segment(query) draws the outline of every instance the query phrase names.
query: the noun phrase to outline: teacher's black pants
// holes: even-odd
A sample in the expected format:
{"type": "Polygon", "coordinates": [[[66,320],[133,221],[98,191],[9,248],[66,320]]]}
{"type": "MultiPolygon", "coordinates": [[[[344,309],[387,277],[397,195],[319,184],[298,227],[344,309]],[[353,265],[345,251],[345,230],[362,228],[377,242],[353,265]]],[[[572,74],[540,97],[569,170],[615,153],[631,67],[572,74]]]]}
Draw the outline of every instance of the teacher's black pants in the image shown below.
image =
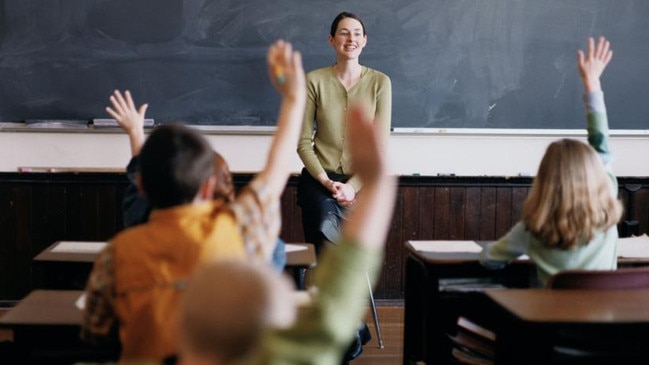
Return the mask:
{"type": "MultiPolygon", "coordinates": [[[[315,244],[316,253],[319,254],[325,242],[338,243],[340,225],[344,217],[346,209],[338,203],[332,196],[331,192],[314,178],[310,174],[305,168],[301,173],[298,185],[298,204],[301,208],[302,216],[302,223],[306,242],[315,244]]],[[[328,176],[332,180],[345,183],[350,177],[346,175],[327,172],[328,176]]]]}

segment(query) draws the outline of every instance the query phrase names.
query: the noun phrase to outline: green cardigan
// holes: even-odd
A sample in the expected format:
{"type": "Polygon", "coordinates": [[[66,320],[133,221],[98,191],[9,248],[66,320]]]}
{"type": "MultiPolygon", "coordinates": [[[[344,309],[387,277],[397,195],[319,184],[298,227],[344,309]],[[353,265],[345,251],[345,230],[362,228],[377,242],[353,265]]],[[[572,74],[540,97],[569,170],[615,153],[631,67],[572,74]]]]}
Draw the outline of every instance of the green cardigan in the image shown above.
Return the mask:
{"type": "MultiPolygon", "coordinates": [[[[314,178],[323,172],[331,172],[349,175],[353,175],[350,164],[350,156],[346,141],[347,112],[349,107],[358,103],[362,104],[370,115],[380,127],[386,145],[390,131],[392,104],[391,82],[388,76],[378,71],[362,66],[361,79],[347,91],[333,70],[333,65],[309,72],[307,76],[307,100],[301,136],[298,145],[297,151],[305,167],[314,178]]],[[[348,182],[358,191],[361,187],[361,182],[353,176],[348,182]]]]}

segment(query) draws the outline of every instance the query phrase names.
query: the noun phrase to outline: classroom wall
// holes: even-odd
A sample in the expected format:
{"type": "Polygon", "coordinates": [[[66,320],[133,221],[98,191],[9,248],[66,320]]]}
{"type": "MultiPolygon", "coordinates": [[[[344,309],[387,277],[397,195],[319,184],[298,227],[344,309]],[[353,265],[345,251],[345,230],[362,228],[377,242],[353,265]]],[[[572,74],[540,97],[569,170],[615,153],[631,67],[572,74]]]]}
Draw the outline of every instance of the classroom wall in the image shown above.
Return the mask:
{"type": "MultiPolygon", "coordinates": [[[[392,173],[400,175],[410,175],[433,176],[439,174],[454,174],[458,176],[504,176],[535,175],[537,167],[547,145],[554,140],[565,137],[585,139],[584,131],[535,131],[523,133],[515,130],[502,132],[468,130],[392,133],[389,151],[392,173]]],[[[113,132],[12,132],[0,130],[0,149],[2,153],[0,160],[0,172],[14,172],[20,166],[60,167],[123,168],[130,157],[128,139],[124,134],[113,132]]],[[[256,172],[263,166],[272,135],[267,134],[204,132],[213,146],[226,157],[234,172],[256,172]]],[[[642,131],[627,132],[614,130],[610,145],[616,156],[614,169],[617,176],[649,176],[649,163],[644,162],[649,154],[649,136],[642,131]]],[[[296,173],[302,166],[297,154],[290,162],[296,173]]]]}
{"type": "MultiPolygon", "coordinates": [[[[28,174],[0,171],[0,300],[18,300],[35,288],[52,288],[51,284],[58,283],[57,288],[82,288],[86,279],[75,275],[73,281],[64,270],[52,271],[32,259],[44,249],[57,240],[77,240],[86,241],[107,240],[122,228],[122,198],[128,181],[123,173],[50,173],[28,174]]],[[[523,203],[533,180],[528,177],[433,177],[401,176],[399,180],[396,202],[389,229],[382,272],[374,294],[377,299],[402,299],[405,287],[405,259],[409,253],[404,244],[407,240],[493,240],[506,233],[519,218],[523,203]]],[[[637,178],[621,177],[619,193],[626,213],[619,225],[620,236],[646,234],[649,229],[649,178],[637,178]]],[[[297,204],[297,192],[298,176],[291,177],[281,198],[282,214],[281,237],[288,242],[303,242],[301,211],[297,204]]],[[[242,187],[252,179],[252,174],[234,174],[234,183],[237,188],[242,187]]]]}

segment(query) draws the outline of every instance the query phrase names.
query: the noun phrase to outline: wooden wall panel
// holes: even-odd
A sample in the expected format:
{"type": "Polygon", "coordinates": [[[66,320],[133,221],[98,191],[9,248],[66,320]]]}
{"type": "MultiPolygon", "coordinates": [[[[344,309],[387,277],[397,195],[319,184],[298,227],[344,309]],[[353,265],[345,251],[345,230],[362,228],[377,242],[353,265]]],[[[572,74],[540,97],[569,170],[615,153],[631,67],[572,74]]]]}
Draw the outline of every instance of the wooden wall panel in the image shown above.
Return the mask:
{"type": "Polygon", "coordinates": [[[448,216],[449,233],[447,239],[452,240],[464,240],[466,213],[466,189],[461,187],[450,187],[449,206],[448,216]]]}
{"type": "MultiPolygon", "coordinates": [[[[11,292],[14,296],[22,297],[28,293],[24,289],[31,287],[30,274],[29,270],[30,266],[29,254],[31,246],[32,224],[35,214],[32,196],[32,188],[23,189],[18,187],[14,187],[14,203],[16,207],[15,228],[15,238],[16,242],[21,244],[16,245],[9,259],[14,261],[10,264],[12,268],[7,279],[13,284],[11,292]]],[[[9,298],[14,299],[15,297],[9,298]]]]}
{"type": "Polygon", "coordinates": [[[438,240],[446,239],[450,236],[449,231],[450,201],[450,192],[449,187],[436,187],[434,190],[434,202],[430,205],[434,208],[433,218],[434,232],[433,239],[438,240]]]}
{"type": "Polygon", "coordinates": [[[419,207],[419,195],[416,188],[406,188],[397,192],[393,218],[388,235],[388,240],[402,243],[399,245],[393,245],[386,247],[385,256],[379,283],[375,291],[375,298],[390,297],[396,297],[400,296],[401,287],[403,286],[401,274],[402,270],[402,262],[392,258],[404,256],[404,243],[416,236],[419,225],[418,216],[409,211],[405,210],[404,207],[415,205],[419,207]],[[400,273],[396,276],[392,273],[400,273]]]}
{"type": "MultiPolygon", "coordinates": [[[[122,228],[121,201],[127,181],[123,174],[34,174],[0,173],[0,295],[0,300],[18,300],[39,284],[39,278],[33,275],[31,259],[40,251],[56,240],[106,240],[122,228]]],[[[401,177],[392,221],[390,225],[383,269],[375,293],[376,298],[403,299],[404,281],[404,264],[407,253],[404,243],[409,240],[493,240],[507,232],[520,217],[523,202],[533,181],[528,178],[427,177],[401,177]]],[[[647,233],[649,229],[649,178],[620,178],[620,196],[626,207],[633,208],[624,217],[637,221],[637,234],[647,233]]],[[[297,176],[292,176],[282,197],[282,226],[281,237],[288,242],[303,242],[300,208],[297,204],[297,176]]],[[[249,174],[236,174],[234,178],[236,188],[242,188],[253,176],[249,174]]],[[[620,222],[620,232],[623,233],[624,222],[620,222]]]]}
{"type": "Polygon", "coordinates": [[[527,196],[530,189],[529,187],[514,187],[511,189],[512,193],[512,209],[511,213],[512,225],[520,219],[522,215],[523,204],[527,196]]]}
{"type": "Polygon", "coordinates": [[[512,225],[512,189],[509,187],[496,187],[496,205],[495,228],[495,232],[494,237],[499,237],[507,233],[507,232],[512,225]]]}
{"type": "Polygon", "coordinates": [[[649,232],[649,189],[644,188],[640,190],[635,193],[636,205],[635,203],[634,216],[638,223],[638,234],[649,232]]]}
{"type": "Polygon", "coordinates": [[[496,204],[496,187],[487,186],[482,188],[481,189],[479,213],[480,214],[479,223],[479,240],[490,240],[496,237],[495,232],[496,204]]]}
{"type": "Polygon", "coordinates": [[[481,217],[480,213],[481,199],[481,187],[472,186],[465,189],[465,195],[466,199],[465,206],[465,232],[463,240],[480,240],[480,221],[481,217]]]}
{"type": "Polygon", "coordinates": [[[0,206],[2,210],[0,213],[0,234],[2,238],[0,242],[0,299],[6,298],[11,299],[17,296],[16,289],[18,284],[14,283],[15,274],[18,263],[16,259],[16,253],[18,248],[15,243],[19,241],[19,231],[18,216],[23,213],[26,207],[23,201],[18,199],[18,189],[12,184],[10,185],[3,185],[0,189],[0,206]]]}

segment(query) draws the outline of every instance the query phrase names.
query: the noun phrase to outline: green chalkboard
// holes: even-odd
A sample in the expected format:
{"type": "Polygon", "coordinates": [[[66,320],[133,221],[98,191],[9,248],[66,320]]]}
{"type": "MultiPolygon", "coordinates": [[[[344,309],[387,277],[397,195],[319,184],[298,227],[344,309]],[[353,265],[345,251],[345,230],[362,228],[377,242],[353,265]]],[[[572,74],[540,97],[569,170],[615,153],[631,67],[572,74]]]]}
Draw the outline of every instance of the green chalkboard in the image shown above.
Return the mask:
{"type": "Polygon", "coordinates": [[[109,94],[115,89],[131,89],[137,101],[150,103],[149,116],[162,123],[181,120],[192,124],[219,125],[274,126],[279,99],[266,78],[265,50],[275,38],[289,39],[302,52],[307,71],[334,63],[334,55],[326,40],[332,18],[342,10],[358,13],[366,22],[369,40],[360,61],[391,76],[393,84],[393,127],[438,128],[516,128],[567,129],[583,127],[582,89],[576,72],[576,48],[584,47],[586,37],[604,34],[612,41],[615,57],[603,80],[613,129],[648,129],[649,101],[649,2],[645,0],[375,0],[371,1],[263,0],[0,0],[0,121],[7,122],[29,119],[87,119],[103,117],[109,94]]]}

